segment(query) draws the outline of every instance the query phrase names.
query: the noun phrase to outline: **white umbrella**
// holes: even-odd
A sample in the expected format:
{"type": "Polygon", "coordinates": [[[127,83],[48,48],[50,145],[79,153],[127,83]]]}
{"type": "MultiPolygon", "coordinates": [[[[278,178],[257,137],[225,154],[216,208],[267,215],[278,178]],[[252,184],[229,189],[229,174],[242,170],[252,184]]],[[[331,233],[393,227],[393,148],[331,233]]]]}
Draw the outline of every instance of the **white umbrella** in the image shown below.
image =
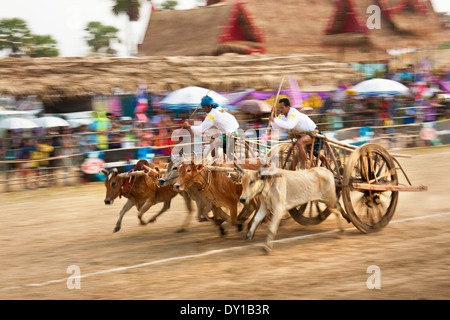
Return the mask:
{"type": "Polygon", "coordinates": [[[27,129],[36,128],[39,126],[36,124],[31,120],[25,118],[9,117],[11,118],[6,118],[0,121],[0,128],[5,129],[15,130],[18,129],[27,129]]]}
{"type": "Polygon", "coordinates": [[[58,117],[49,116],[45,116],[33,120],[39,126],[45,128],[57,127],[61,127],[70,126],[70,123],[63,119],[58,117]]]}
{"type": "Polygon", "coordinates": [[[194,86],[190,86],[174,91],[170,93],[160,102],[163,107],[176,108],[182,109],[193,108],[197,107],[200,103],[202,98],[206,95],[210,96],[215,102],[222,106],[228,104],[228,99],[214,91],[205,88],[194,86]]]}
{"type": "Polygon", "coordinates": [[[347,90],[348,93],[367,96],[371,96],[392,95],[390,96],[398,95],[409,94],[410,92],[409,88],[402,84],[393,80],[376,78],[361,82],[351,88],[352,89],[347,90]]]}
{"type": "Polygon", "coordinates": [[[82,125],[88,125],[88,126],[94,122],[94,120],[92,119],[85,118],[81,118],[79,119],[69,119],[68,121],[71,127],[74,128],[78,127],[82,125]]]}

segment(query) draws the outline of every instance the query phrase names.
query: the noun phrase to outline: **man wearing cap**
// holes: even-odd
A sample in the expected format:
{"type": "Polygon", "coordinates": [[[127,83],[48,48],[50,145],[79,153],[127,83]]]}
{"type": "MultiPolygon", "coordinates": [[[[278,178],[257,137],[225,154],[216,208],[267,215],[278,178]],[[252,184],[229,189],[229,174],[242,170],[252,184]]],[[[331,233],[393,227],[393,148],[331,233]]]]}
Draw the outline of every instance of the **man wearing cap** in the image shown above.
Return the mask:
{"type": "Polygon", "coordinates": [[[231,157],[234,144],[234,137],[237,136],[237,132],[239,125],[234,116],[229,113],[224,109],[214,102],[212,98],[208,96],[204,96],[201,101],[202,110],[207,114],[204,120],[199,126],[191,126],[188,121],[185,121],[182,126],[183,128],[192,130],[194,135],[200,135],[210,128],[215,127],[222,133],[221,139],[215,138],[211,145],[212,150],[211,154],[214,158],[215,156],[214,148],[220,145],[219,144],[223,143],[223,149],[228,156],[228,160],[233,159],[231,157]],[[229,143],[227,145],[227,139],[229,143]]]}

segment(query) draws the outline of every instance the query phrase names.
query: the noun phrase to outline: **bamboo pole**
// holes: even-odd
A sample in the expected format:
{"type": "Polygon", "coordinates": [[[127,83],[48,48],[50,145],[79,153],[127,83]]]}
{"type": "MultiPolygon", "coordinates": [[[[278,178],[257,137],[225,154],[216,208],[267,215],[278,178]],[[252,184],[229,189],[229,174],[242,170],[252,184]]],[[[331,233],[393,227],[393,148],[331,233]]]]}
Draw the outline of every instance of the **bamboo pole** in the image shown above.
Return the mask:
{"type": "MultiPolygon", "coordinates": [[[[276,116],[275,109],[275,107],[278,101],[279,94],[281,90],[284,79],[284,76],[281,80],[276,97],[274,103],[273,107],[272,108],[271,114],[274,118],[276,116]]],[[[267,136],[270,133],[271,129],[271,124],[269,121],[268,127],[266,131],[267,136]]]]}
{"type": "MultiPolygon", "coordinates": [[[[191,120],[194,115],[197,111],[201,104],[201,101],[198,106],[196,108],[192,113],[188,119],[187,121],[191,120]]],[[[211,90],[211,88],[203,98],[202,96],[202,99],[208,95],[211,90]]]]}

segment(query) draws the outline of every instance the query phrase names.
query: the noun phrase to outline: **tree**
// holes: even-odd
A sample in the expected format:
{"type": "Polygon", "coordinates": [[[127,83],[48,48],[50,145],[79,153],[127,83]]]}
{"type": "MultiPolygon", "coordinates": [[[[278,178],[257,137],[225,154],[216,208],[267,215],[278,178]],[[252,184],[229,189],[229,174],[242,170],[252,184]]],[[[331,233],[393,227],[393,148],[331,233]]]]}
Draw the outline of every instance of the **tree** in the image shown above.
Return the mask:
{"type": "Polygon", "coordinates": [[[174,10],[175,8],[178,4],[178,2],[173,0],[168,0],[162,3],[161,2],[161,6],[163,11],[174,10]]]}
{"type": "Polygon", "coordinates": [[[32,38],[31,33],[25,21],[21,19],[15,18],[10,19],[4,19],[0,20],[0,50],[7,49],[11,50],[10,56],[20,56],[26,51],[30,44],[32,38]]]}
{"type": "Polygon", "coordinates": [[[122,13],[126,13],[128,16],[128,22],[126,26],[126,35],[127,41],[126,46],[128,53],[133,53],[136,49],[135,45],[132,40],[131,21],[139,21],[140,14],[141,0],[114,0],[116,4],[112,7],[112,11],[116,16],[122,13]]]}
{"type": "Polygon", "coordinates": [[[29,48],[27,50],[27,54],[31,57],[54,57],[59,55],[59,51],[56,47],[57,41],[53,39],[50,35],[32,35],[29,48]]]}
{"type": "Polygon", "coordinates": [[[115,4],[112,8],[113,14],[118,15],[122,13],[126,13],[129,17],[129,21],[137,21],[139,20],[141,4],[139,0],[115,0],[115,4]]]}
{"type": "Polygon", "coordinates": [[[119,30],[112,26],[108,26],[104,25],[96,21],[92,21],[88,23],[86,30],[90,34],[86,38],[87,44],[91,47],[93,52],[98,52],[100,49],[105,48],[107,49],[107,52],[116,52],[111,47],[112,40],[115,40],[120,43],[121,42],[117,35],[119,30]]]}

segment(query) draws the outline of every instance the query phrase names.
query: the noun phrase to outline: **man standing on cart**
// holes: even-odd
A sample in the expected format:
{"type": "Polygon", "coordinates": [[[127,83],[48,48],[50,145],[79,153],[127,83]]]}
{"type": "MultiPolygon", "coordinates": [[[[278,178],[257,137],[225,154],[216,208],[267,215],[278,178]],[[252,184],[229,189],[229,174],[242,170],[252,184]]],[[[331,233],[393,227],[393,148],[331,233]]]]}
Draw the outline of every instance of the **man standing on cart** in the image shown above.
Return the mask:
{"type": "Polygon", "coordinates": [[[200,135],[210,128],[215,127],[223,134],[219,137],[216,137],[210,146],[211,154],[215,159],[216,157],[215,151],[219,146],[223,146],[224,153],[227,153],[227,161],[233,161],[234,137],[237,137],[238,133],[239,124],[233,115],[232,115],[213,101],[212,97],[206,96],[201,99],[201,104],[203,111],[207,114],[204,120],[199,126],[191,126],[187,120],[182,125],[183,129],[191,129],[194,135],[200,135]]]}
{"type": "MultiPolygon", "coordinates": [[[[274,129],[280,129],[293,130],[294,132],[311,131],[317,131],[319,133],[317,125],[307,115],[302,113],[295,108],[291,108],[289,99],[285,98],[279,99],[279,108],[280,114],[275,119],[271,113],[269,120],[274,129]]],[[[301,162],[300,165],[302,170],[306,168],[306,156],[305,146],[312,144],[313,140],[311,132],[305,134],[301,134],[298,139],[296,144],[298,148],[301,162]]],[[[320,141],[316,138],[314,146],[314,154],[319,156],[321,161],[327,165],[327,161],[323,155],[319,153],[320,141]]]]}

